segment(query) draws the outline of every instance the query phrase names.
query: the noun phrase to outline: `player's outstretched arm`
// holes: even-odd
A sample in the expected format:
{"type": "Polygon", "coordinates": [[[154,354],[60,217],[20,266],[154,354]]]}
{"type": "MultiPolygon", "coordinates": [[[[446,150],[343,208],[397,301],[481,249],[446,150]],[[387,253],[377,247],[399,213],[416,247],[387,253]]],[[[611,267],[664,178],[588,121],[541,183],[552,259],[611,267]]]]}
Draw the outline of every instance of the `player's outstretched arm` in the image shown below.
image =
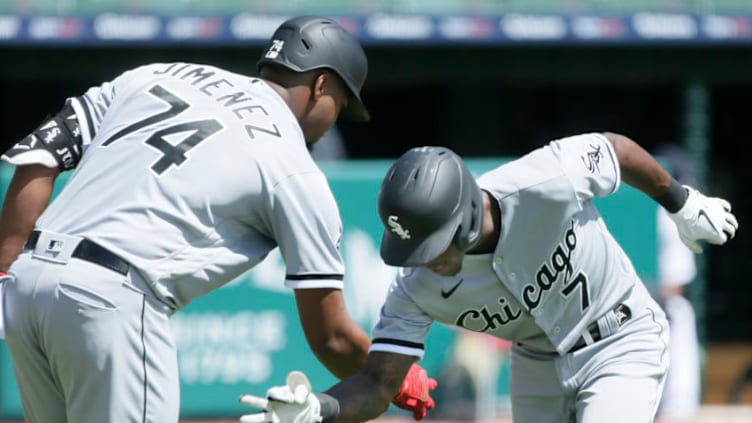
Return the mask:
{"type": "Polygon", "coordinates": [[[737,219],[731,212],[730,202],[720,198],[708,197],[691,187],[682,185],[672,177],[668,171],[661,166],[653,156],[632,140],[622,135],[610,133],[605,134],[613,146],[618,160],[623,181],[647,194],[665,208],[676,225],[681,239],[694,253],[701,253],[703,249],[699,241],[720,245],[725,243],[734,236],[738,227],[737,219]]]}
{"type": "MultiPolygon", "coordinates": [[[[331,372],[341,380],[361,370],[368,355],[370,340],[361,327],[352,321],[346,309],[341,291],[332,289],[303,289],[295,291],[297,305],[301,323],[308,343],[318,360],[331,372]]],[[[425,370],[414,363],[409,369],[392,401],[398,407],[412,412],[415,420],[422,420],[429,410],[435,408],[435,403],[429,392],[437,387],[436,380],[428,376],[425,370]]]]}
{"type": "Polygon", "coordinates": [[[399,390],[406,373],[415,360],[415,357],[386,353],[375,352],[370,355],[362,371],[344,380],[323,393],[313,393],[310,383],[302,372],[293,372],[289,374],[285,385],[273,387],[268,390],[265,397],[250,395],[241,396],[240,401],[247,405],[260,409],[260,412],[245,415],[240,418],[241,423],[321,423],[359,422],[371,420],[384,413],[388,408],[391,400],[399,390]]]}
{"type": "Polygon", "coordinates": [[[370,344],[370,339],[363,329],[352,320],[346,308],[342,291],[335,289],[297,289],[295,295],[299,317],[306,339],[312,351],[319,361],[333,374],[338,378],[342,379],[355,373],[360,370],[365,362],[370,344]]]}
{"type": "MultiPolygon", "coordinates": [[[[339,407],[339,415],[335,421],[344,423],[368,421],[376,418],[385,412],[394,398],[403,388],[403,382],[416,361],[416,357],[399,354],[375,351],[370,353],[362,371],[330,388],[326,393],[337,400],[339,407]]],[[[426,396],[432,387],[424,381],[423,385],[416,385],[414,390],[426,396]]]]}
{"type": "Polygon", "coordinates": [[[55,179],[60,172],[59,168],[50,168],[42,165],[32,164],[17,167],[5,197],[0,218],[0,271],[5,273],[20,253],[32,230],[37,219],[46,208],[52,195],[55,179]]]}

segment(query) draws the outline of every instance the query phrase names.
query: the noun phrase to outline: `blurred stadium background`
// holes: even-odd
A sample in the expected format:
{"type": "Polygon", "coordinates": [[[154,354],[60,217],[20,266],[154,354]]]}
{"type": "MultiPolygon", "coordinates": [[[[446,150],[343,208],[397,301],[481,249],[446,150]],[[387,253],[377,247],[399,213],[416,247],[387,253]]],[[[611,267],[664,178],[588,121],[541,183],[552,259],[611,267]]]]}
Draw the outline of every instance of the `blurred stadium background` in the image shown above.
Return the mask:
{"type": "MultiPolygon", "coordinates": [[[[651,150],[669,141],[684,145],[696,166],[699,186],[732,202],[742,230],[725,248],[712,248],[697,258],[700,272],[688,292],[698,314],[698,328],[702,346],[703,408],[697,421],[752,422],[752,285],[746,266],[752,258],[752,237],[746,225],[752,206],[748,186],[752,171],[747,155],[752,92],[752,3],[746,0],[217,0],[0,0],[0,115],[3,149],[25,135],[45,116],[58,110],[63,100],[141,63],[175,60],[201,62],[252,74],[264,40],[289,15],[320,14],[336,18],[362,41],[369,57],[370,73],[362,95],[374,118],[367,124],[340,123],[317,152],[325,170],[332,176],[347,226],[371,228],[353,232],[344,248],[349,263],[352,313],[366,326],[371,324],[378,305],[363,298],[378,298],[379,289],[363,288],[374,280],[388,281],[390,270],[380,267],[374,244],[374,214],[363,215],[362,205],[373,201],[373,183],[381,178],[385,163],[413,145],[447,145],[485,169],[498,159],[515,157],[549,140],[581,132],[611,130],[629,135],[651,150]]],[[[281,264],[275,263],[189,307],[175,325],[181,347],[184,419],[238,416],[237,394],[278,383],[291,367],[319,373],[317,386],[333,381],[305,350],[289,293],[279,291],[281,264]],[[251,301],[235,299],[240,291],[265,308],[246,310],[251,301]]],[[[493,381],[477,381],[465,391],[442,394],[477,400],[459,420],[504,419],[507,413],[504,345],[482,343],[469,346],[480,362],[497,361],[483,370],[493,373],[493,381]]],[[[0,421],[22,418],[6,348],[0,345],[0,421]]],[[[452,331],[438,329],[426,367],[438,377],[459,348],[452,331]]],[[[645,222],[647,238],[626,242],[644,264],[643,277],[654,285],[654,228],[645,222]]],[[[615,217],[612,226],[619,226],[630,214],[615,217]]],[[[399,409],[388,418],[401,420],[399,409]]]]}

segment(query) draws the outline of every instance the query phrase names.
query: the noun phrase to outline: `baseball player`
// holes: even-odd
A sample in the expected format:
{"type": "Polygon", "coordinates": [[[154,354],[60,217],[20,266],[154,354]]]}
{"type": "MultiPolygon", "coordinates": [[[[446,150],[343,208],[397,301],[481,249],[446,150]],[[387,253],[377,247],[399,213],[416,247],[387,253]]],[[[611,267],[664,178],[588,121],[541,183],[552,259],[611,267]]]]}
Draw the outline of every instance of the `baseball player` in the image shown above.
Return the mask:
{"type": "MultiPolygon", "coordinates": [[[[218,288],[259,263],[278,246],[288,268],[284,284],[293,289],[304,334],[317,358],[337,377],[346,377],[362,367],[371,340],[349,317],[342,298],[344,264],[338,248],[342,230],[338,209],[325,177],[313,161],[308,151],[341,114],[361,121],[370,118],[359,95],[367,73],[367,57],[356,39],[333,20],[308,15],[287,20],[276,30],[258,63],[259,77],[249,77],[207,65],[191,63],[155,63],[138,67],[66,101],[63,108],[1,157],[18,166],[7,195],[0,224],[0,270],[9,272],[4,284],[6,335],[27,423],[178,422],[179,382],[176,348],[168,318],[195,299],[218,288]],[[48,207],[56,175],[67,169],[75,169],[65,187],[48,207]]],[[[411,387],[431,383],[424,370],[415,366],[395,403],[422,417],[433,401],[411,387]]]]}
{"type": "MultiPolygon", "coordinates": [[[[659,207],[656,216],[656,227],[658,238],[658,281],[657,292],[652,293],[666,313],[670,329],[670,367],[667,373],[664,391],[657,412],[657,421],[690,421],[699,410],[701,399],[701,364],[700,353],[701,347],[698,339],[696,314],[693,305],[685,295],[685,288],[695,279],[697,272],[694,254],[680,239],[675,226],[665,210],[659,207]]],[[[690,159],[685,151],[676,145],[667,144],[658,148],[655,153],[660,155],[668,161],[673,176],[680,182],[692,185],[696,179],[694,174],[695,170],[690,159]]]]}
{"type": "Polygon", "coordinates": [[[292,373],[286,385],[270,388],[265,399],[247,395],[240,400],[265,411],[241,417],[242,422],[276,421],[301,423],[370,420],[384,411],[410,365],[424,356],[424,341],[433,321],[512,340],[511,399],[514,422],[644,423],[653,421],[668,365],[668,328],[664,313],[651,297],[622,248],[616,242],[591,200],[614,193],[623,181],[646,193],[667,209],[684,242],[699,250],[701,240],[721,245],[734,236],[738,224],[727,201],[708,197],[675,181],[655,159],[628,137],[610,133],[592,133],[556,140],[520,158],[488,172],[475,181],[462,160],[450,150],[440,147],[418,147],[402,155],[388,171],[379,192],[378,210],[385,227],[380,254],[387,264],[404,267],[391,287],[374,331],[367,363],[360,372],[321,393],[312,394],[300,373],[292,373]]]}

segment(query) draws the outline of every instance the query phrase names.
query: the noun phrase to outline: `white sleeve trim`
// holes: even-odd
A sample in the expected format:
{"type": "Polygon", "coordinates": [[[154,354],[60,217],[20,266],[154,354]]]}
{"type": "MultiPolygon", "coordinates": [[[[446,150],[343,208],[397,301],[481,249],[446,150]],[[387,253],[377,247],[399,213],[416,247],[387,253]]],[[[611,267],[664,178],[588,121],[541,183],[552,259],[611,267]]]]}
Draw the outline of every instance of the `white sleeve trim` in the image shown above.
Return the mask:
{"type": "Polygon", "coordinates": [[[390,344],[379,343],[375,343],[369,348],[369,352],[378,351],[418,357],[420,359],[422,359],[424,355],[424,350],[420,348],[407,347],[390,344]]]}
{"type": "Polygon", "coordinates": [[[321,279],[299,280],[295,280],[285,279],[284,285],[289,288],[296,289],[305,289],[328,288],[343,290],[344,288],[344,284],[342,280],[332,279],[321,279]]]}

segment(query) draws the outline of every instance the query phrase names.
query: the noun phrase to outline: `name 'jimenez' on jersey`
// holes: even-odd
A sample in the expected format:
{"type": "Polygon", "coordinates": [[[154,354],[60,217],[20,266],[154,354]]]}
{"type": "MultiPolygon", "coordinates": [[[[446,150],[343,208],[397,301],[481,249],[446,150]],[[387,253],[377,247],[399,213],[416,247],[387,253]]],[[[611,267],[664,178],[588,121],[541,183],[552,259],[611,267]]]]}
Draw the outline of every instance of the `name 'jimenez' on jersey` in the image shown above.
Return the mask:
{"type": "Polygon", "coordinates": [[[131,263],[148,281],[158,296],[176,310],[194,299],[226,283],[261,261],[273,248],[279,246],[287,266],[287,287],[341,287],[344,268],[338,245],[342,230],[339,212],[325,177],[309,155],[301,128],[283,100],[264,81],[205,65],[186,63],[155,63],[127,71],[113,80],[89,89],[83,96],[68,98],[80,125],[81,159],[64,188],[37,221],[37,228],[91,239],[131,263]],[[329,276],[318,278],[295,278],[312,274],[329,276]]]}
{"type": "Polygon", "coordinates": [[[479,186],[499,202],[501,213],[501,234],[493,254],[465,255],[461,271],[455,276],[441,276],[424,267],[404,268],[391,287],[378,324],[374,330],[372,350],[388,351],[422,357],[424,340],[433,321],[486,333],[505,339],[521,342],[533,350],[563,354],[573,346],[588,325],[606,313],[626,297],[633,287],[640,284],[635,269],[623,250],[607,229],[604,221],[592,202],[593,197],[610,195],[618,189],[620,182],[619,167],[609,141],[597,134],[587,134],[556,141],[486,173],[478,179],[479,186]]]}

